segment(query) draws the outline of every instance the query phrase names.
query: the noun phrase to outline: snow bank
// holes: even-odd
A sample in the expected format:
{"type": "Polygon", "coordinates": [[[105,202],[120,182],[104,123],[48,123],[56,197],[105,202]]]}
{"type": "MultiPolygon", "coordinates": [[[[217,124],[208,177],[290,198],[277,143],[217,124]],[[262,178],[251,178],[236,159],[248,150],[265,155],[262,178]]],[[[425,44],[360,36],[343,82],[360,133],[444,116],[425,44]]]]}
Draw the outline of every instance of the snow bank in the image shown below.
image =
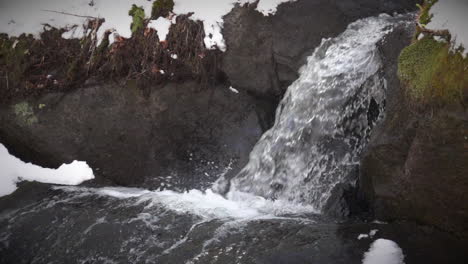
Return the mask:
{"type": "Polygon", "coordinates": [[[364,254],[363,264],[404,264],[404,257],[402,249],[394,242],[390,240],[383,239],[379,239],[374,241],[371,246],[368,252],[364,254]]]}
{"type": "Polygon", "coordinates": [[[45,183],[68,185],[77,185],[87,180],[93,179],[94,177],[92,169],[84,162],[75,161],[70,164],[61,166],[57,169],[48,169],[37,166],[30,163],[26,163],[11,155],[5,147],[0,143],[0,197],[6,195],[10,194],[16,190],[16,183],[21,180],[34,181],[45,183]]]}
{"type": "MultiPolygon", "coordinates": [[[[130,25],[133,19],[127,14],[133,4],[143,7],[148,18],[150,14],[153,1],[149,0],[32,0],[17,0],[0,3],[0,32],[9,34],[11,36],[18,36],[24,33],[30,33],[37,37],[42,30],[45,23],[58,28],[82,25],[86,20],[85,16],[105,18],[105,22],[99,30],[97,37],[101,37],[106,30],[113,29],[120,35],[127,38],[131,36],[130,25]]],[[[174,14],[184,14],[194,12],[192,19],[203,21],[206,35],[205,43],[208,48],[218,47],[224,51],[225,45],[221,30],[223,23],[222,17],[228,13],[236,3],[252,3],[256,0],[174,0],[175,4],[174,9],[174,14]]],[[[297,0],[260,0],[257,10],[265,15],[274,14],[278,5],[282,3],[297,0]]],[[[161,18],[150,22],[149,26],[158,30],[160,39],[165,40],[171,21],[161,18]]],[[[63,38],[80,38],[83,34],[82,28],[79,27],[72,31],[64,33],[63,38]]]]}
{"type": "MultiPolygon", "coordinates": [[[[37,37],[42,30],[42,24],[46,23],[58,28],[75,25],[82,25],[87,18],[74,16],[75,15],[105,18],[105,22],[98,33],[101,37],[106,29],[115,29],[122,37],[130,37],[131,33],[130,26],[132,19],[128,14],[132,4],[143,6],[147,15],[151,13],[152,2],[145,0],[62,0],[16,0],[5,3],[1,3],[0,10],[0,31],[13,36],[17,36],[23,33],[31,33],[37,37]],[[70,13],[68,14],[61,14],[56,12],[70,13]]],[[[78,38],[82,36],[82,27],[77,27],[79,28],[70,34],[64,36],[78,38]]]]}
{"type": "MultiPolygon", "coordinates": [[[[221,31],[223,24],[223,16],[230,12],[230,11],[236,3],[242,4],[255,2],[257,0],[196,0],[198,1],[190,0],[175,0],[174,13],[179,14],[183,14],[193,12],[192,19],[203,21],[206,35],[205,40],[205,44],[207,48],[211,48],[217,46],[220,50],[225,51],[226,47],[224,41],[221,31]]],[[[297,0],[260,0],[257,10],[265,15],[270,15],[275,13],[278,5],[284,2],[295,1],[297,0]]]]}
{"type": "Polygon", "coordinates": [[[432,29],[448,29],[452,35],[452,38],[454,41],[455,48],[462,44],[465,49],[465,55],[468,51],[468,32],[467,28],[468,24],[468,16],[465,14],[468,10],[468,0],[440,0],[431,8],[430,12],[434,15],[431,21],[427,26],[427,28],[432,29]]]}

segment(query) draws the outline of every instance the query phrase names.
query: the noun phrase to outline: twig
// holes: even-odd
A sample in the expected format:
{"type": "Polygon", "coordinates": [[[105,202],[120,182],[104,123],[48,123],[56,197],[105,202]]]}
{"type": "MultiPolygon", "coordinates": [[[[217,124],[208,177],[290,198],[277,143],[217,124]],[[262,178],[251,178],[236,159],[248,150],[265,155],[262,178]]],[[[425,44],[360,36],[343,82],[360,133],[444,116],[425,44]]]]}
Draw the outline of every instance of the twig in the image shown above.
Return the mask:
{"type": "Polygon", "coordinates": [[[6,78],[7,90],[9,90],[9,83],[8,72],[6,72],[6,78]]]}
{"type": "Polygon", "coordinates": [[[78,17],[93,19],[99,19],[98,17],[88,16],[79,15],[70,13],[57,11],[52,10],[48,10],[44,9],[40,11],[49,12],[56,13],[60,14],[73,16],[78,17]]]}

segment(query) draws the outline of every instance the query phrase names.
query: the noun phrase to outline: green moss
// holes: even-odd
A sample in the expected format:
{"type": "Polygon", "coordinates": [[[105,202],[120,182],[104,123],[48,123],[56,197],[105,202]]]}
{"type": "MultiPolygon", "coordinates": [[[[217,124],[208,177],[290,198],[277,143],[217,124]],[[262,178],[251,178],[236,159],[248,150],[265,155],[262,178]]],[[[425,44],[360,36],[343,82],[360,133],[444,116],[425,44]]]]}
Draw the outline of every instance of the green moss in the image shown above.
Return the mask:
{"type": "Polygon", "coordinates": [[[132,16],[133,21],[132,19],[131,29],[132,33],[135,33],[136,32],[144,29],[144,25],[145,13],[143,7],[135,6],[137,5],[133,4],[131,9],[129,12],[129,16],[132,16]]]}
{"type": "Polygon", "coordinates": [[[32,125],[38,122],[38,120],[34,113],[34,112],[31,106],[26,102],[22,102],[13,106],[13,110],[19,121],[25,125],[31,126],[32,125]]]}
{"type": "Polygon", "coordinates": [[[429,36],[427,36],[405,48],[400,55],[398,73],[400,79],[407,84],[408,90],[411,97],[415,99],[427,102],[440,102],[444,103],[463,102],[463,89],[468,86],[468,58],[463,58],[460,52],[452,52],[450,49],[450,44],[437,41],[429,36]]]}
{"type": "Polygon", "coordinates": [[[418,6],[420,10],[419,21],[420,24],[425,26],[426,25],[430,22],[433,17],[433,14],[430,14],[430,10],[432,7],[438,0],[425,0],[423,4],[421,5],[418,4],[417,6],[418,6]]]}
{"type": "Polygon", "coordinates": [[[157,19],[160,17],[167,17],[173,9],[174,7],[174,1],[172,0],[155,0],[157,1],[153,2],[151,17],[153,19],[157,19]]]}

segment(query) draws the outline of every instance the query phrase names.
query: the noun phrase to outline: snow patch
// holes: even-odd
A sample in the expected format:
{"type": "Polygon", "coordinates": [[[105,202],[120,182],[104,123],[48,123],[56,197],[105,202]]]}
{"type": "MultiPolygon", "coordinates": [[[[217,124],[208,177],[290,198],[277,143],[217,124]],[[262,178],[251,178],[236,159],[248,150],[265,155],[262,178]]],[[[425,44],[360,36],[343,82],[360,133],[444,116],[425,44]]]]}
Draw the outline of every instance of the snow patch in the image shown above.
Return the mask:
{"type": "Polygon", "coordinates": [[[105,21],[97,33],[100,39],[106,30],[111,29],[115,29],[120,36],[127,38],[131,37],[131,31],[130,26],[132,19],[128,14],[132,4],[143,7],[147,16],[151,14],[152,1],[142,0],[135,0],[131,1],[125,0],[54,0],[16,0],[0,4],[0,32],[6,33],[12,36],[18,36],[24,33],[28,33],[32,34],[37,38],[43,30],[43,24],[48,24],[56,28],[69,27],[75,25],[79,25],[76,29],[65,33],[62,37],[69,38],[79,38],[83,36],[83,31],[81,27],[88,18],[82,16],[105,18],[105,21]],[[91,1],[94,4],[90,5],[91,1]]]}
{"type": "Polygon", "coordinates": [[[233,87],[231,86],[230,85],[229,90],[234,93],[239,93],[239,91],[233,87]]]}
{"type": "Polygon", "coordinates": [[[374,241],[370,247],[369,251],[364,254],[363,264],[404,264],[404,255],[402,250],[394,241],[383,239],[379,239],[374,241]]]}
{"type": "MultiPolygon", "coordinates": [[[[208,49],[218,47],[220,50],[225,51],[226,47],[221,31],[223,24],[223,16],[230,12],[236,3],[243,4],[256,2],[256,0],[196,0],[198,1],[190,0],[175,0],[174,13],[179,14],[184,14],[194,12],[190,19],[203,21],[205,30],[205,44],[208,49]]],[[[270,15],[275,13],[278,5],[285,2],[295,1],[297,0],[260,0],[257,9],[260,12],[265,15],[270,15]]]]}
{"type": "Polygon", "coordinates": [[[434,15],[431,21],[426,28],[439,30],[444,29],[448,29],[452,36],[452,40],[454,41],[454,47],[456,48],[461,45],[466,48],[465,49],[464,55],[468,54],[468,32],[466,28],[468,24],[468,16],[465,14],[468,10],[468,1],[464,0],[440,0],[432,7],[430,12],[434,15]]]}
{"type": "Polygon", "coordinates": [[[93,179],[94,177],[92,169],[85,163],[87,162],[74,161],[70,164],[65,164],[56,169],[49,169],[34,165],[30,163],[26,163],[11,155],[5,147],[0,143],[0,197],[11,194],[16,190],[16,183],[22,180],[31,181],[35,181],[45,183],[67,185],[77,185],[87,180],[93,179]]]}
{"type": "Polygon", "coordinates": [[[157,31],[158,35],[160,41],[165,41],[167,36],[169,32],[169,29],[172,23],[171,20],[166,19],[166,18],[161,17],[156,20],[152,20],[148,23],[148,27],[151,28],[155,29],[157,31]]]}
{"type": "Polygon", "coordinates": [[[376,234],[379,231],[376,229],[371,230],[368,234],[361,234],[356,238],[359,240],[363,239],[364,238],[373,238],[376,234]]]}
{"type": "MultiPolygon", "coordinates": [[[[275,14],[279,5],[286,2],[294,2],[298,0],[262,0],[264,1],[260,1],[257,7],[257,10],[266,16],[273,15],[275,14]]],[[[252,2],[256,2],[254,1],[249,1],[252,2]]]]}
{"type": "MultiPolygon", "coordinates": [[[[105,21],[97,33],[99,43],[106,30],[115,30],[116,34],[126,38],[132,37],[130,27],[132,20],[128,13],[133,3],[144,8],[146,17],[150,16],[153,1],[147,0],[59,0],[18,0],[0,3],[0,32],[9,34],[11,36],[18,36],[23,33],[32,34],[37,38],[43,30],[44,24],[59,28],[65,27],[71,29],[62,35],[65,38],[81,38],[83,34],[82,26],[89,17],[105,18],[105,21]],[[74,24],[79,26],[73,28],[74,24]]],[[[230,12],[235,4],[253,3],[257,0],[175,0],[174,13],[179,14],[193,13],[191,19],[203,21],[205,32],[205,46],[210,49],[218,47],[222,51],[227,50],[221,31],[223,24],[223,16],[230,12]]],[[[175,15],[171,20],[161,18],[151,21],[148,26],[157,30],[160,41],[165,40],[171,23],[175,23],[175,15]]],[[[297,0],[260,0],[257,7],[258,11],[265,15],[271,15],[275,13],[279,4],[297,0]]],[[[115,40],[111,35],[110,42],[115,40]]]]}

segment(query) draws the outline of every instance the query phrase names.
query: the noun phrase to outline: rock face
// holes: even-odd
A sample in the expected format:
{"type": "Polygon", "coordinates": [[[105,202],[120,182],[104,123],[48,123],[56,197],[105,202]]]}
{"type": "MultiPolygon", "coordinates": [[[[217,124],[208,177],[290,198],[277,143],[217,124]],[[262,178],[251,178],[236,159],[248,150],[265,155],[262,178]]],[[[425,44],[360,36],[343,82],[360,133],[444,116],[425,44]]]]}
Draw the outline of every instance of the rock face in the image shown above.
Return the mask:
{"type": "Polygon", "coordinates": [[[230,173],[234,174],[244,165],[253,146],[262,134],[272,123],[277,100],[291,82],[297,78],[297,71],[306,58],[324,37],[329,37],[340,34],[351,21],[383,12],[399,12],[414,8],[414,1],[397,0],[393,1],[349,0],[345,1],[302,0],[282,5],[275,16],[264,17],[251,6],[234,8],[226,17],[224,33],[228,49],[224,55],[221,70],[226,73],[227,80],[217,87],[201,88],[194,82],[183,80],[178,84],[170,83],[161,87],[150,87],[148,95],[129,85],[123,87],[109,83],[84,87],[61,93],[50,93],[0,106],[0,141],[14,154],[24,160],[50,167],[58,167],[61,163],[76,160],[86,160],[94,170],[99,181],[107,180],[120,185],[158,187],[163,184],[183,188],[199,188],[215,180],[226,167],[231,167],[230,173]],[[230,83],[241,92],[233,93],[228,88],[230,83]],[[176,171],[179,177],[169,178],[176,171]]]}
{"type": "Polygon", "coordinates": [[[414,9],[417,1],[395,0],[391,1],[357,0],[336,1],[324,0],[300,0],[295,2],[279,5],[277,13],[273,16],[266,17],[254,10],[254,6],[246,7],[235,7],[225,18],[223,33],[226,41],[227,49],[223,64],[223,70],[228,76],[233,86],[259,95],[272,97],[281,96],[287,87],[298,78],[297,72],[301,66],[305,64],[306,59],[320,43],[322,39],[336,36],[345,30],[349,23],[361,18],[377,15],[383,13],[405,12],[414,9]]]}
{"type": "MultiPolygon", "coordinates": [[[[392,77],[388,76],[389,86],[387,105],[387,115],[384,121],[375,131],[361,165],[360,186],[361,192],[370,203],[370,207],[378,220],[385,220],[405,219],[432,226],[451,232],[465,239],[468,238],[468,113],[462,104],[456,104],[441,106],[428,106],[422,107],[409,99],[405,86],[400,85],[396,73],[397,62],[386,63],[393,68],[392,77]]],[[[396,53],[396,49],[388,49],[384,52],[396,53]]],[[[464,106],[468,103],[465,99],[464,106]]]]}
{"type": "Polygon", "coordinates": [[[459,110],[438,109],[433,111],[429,110],[422,113],[414,113],[401,96],[398,104],[388,111],[389,115],[379,131],[374,136],[367,154],[362,163],[361,187],[369,200],[377,218],[383,220],[406,219],[434,226],[467,238],[468,234],[468,117],[467,111],[459,110]]]}
{"type": "Polygon", "coordinates": [[[66,93],[52,93],[37,99],[32,99],[3,107],[0,112],[0,118],[2,125],[0,142],[4,142],[7,147],[22,158],[43,165],[55,167],[75,159],[88,161],[98,177],[108,179],[120,185],[140,185],[144,182],[146,187],[157,187],[162,183],[176,186],[195,188],[215,179],[229,165],[235,171],[238,166],[242,166],[251,149],[264,130],[261,125],[267,118],[262,101],[251,97],[242,92],[238,94],[231,91],[227,87],[219,86],[197,92],[197,83],[187,82],[180,84],[170,84],[160,88],[156,88],[148,95],[144,95],[139,89],[129,86],[107,85],[98,85],[82,88],[66,93]],[[176,171],[184,176],[172,180],[157,177],[170,175],[176,171]]]}

